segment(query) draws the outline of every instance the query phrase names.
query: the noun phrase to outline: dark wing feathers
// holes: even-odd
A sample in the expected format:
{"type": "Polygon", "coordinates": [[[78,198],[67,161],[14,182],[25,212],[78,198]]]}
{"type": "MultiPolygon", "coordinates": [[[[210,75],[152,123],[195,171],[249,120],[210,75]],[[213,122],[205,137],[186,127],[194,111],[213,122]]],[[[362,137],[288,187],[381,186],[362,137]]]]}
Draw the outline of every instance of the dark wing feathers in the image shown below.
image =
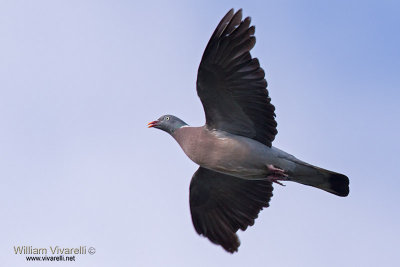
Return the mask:
{"type": "Polygon", "coordinates": [[[224,17],[218,25],[209,41],[205,50],[199,67],[197,81],[197,91],[204,107],[206,118],[206,124],[209,128],[221,130],[251,138],[269,146],[277,135],[274,107],[270,102],[264,70],[260,67],[259,60],[250,56],[250,51],[254,46],[256,41],[254,35],[255,27],[250,25],[251,21],[249,17],[242,20],[242,9],[234,13],[232,8],[224,17]]]}
{"type": "MultiPolygon", "coordinates": [[[[274,107],[270,102],[264,70],[260,66],[258,59],[251,57],[250,51],[254,46],[256,41],[254,35],[255,27],[250,25],[251,21],[249,17],[242,20],[242,9],[234,13],[232,8],[224,17],[215,30],[204,52],[199,68],[197,82],[197,91],[205,110],[207,127],[224,131],[248,137],[270,146],[277,132],[275,118],[274,107]]],[[[252,225],[263,207],[268,207],[272,194],[273,188],[271,182],[263,180],[246,180],[220,173],[200,167],[193,176],[190,186],[190,205],[193,224],[198,234],[205,236],[212,242],[221,246],[227,251],[232,253],[238,250],[240,242],[236,233],[239,229],[243,230],[252,225]]]]}
{"type": "Polygon", "coordinates": [[[269,206],[269,202],[272,196],[273,187],[271,182],[263,180],[246,180],[216,172],[200,167],[195,173],[192,178],[190,186],[190,206],[192,219],[194,227],[198,234],[205,236],[212,242],[221,246],[227,251],[232,253],[238,250],[240,242],[236,233],[239,229],[244,230],[249,226],[253,225],[255,220],[262,209],[269,206]]]}

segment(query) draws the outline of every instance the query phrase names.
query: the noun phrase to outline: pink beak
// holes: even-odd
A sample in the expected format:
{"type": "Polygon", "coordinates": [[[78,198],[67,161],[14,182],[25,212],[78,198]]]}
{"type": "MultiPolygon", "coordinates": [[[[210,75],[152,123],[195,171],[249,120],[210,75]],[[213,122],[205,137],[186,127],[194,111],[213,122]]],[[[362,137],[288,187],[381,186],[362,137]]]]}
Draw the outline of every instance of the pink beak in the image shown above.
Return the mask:
{"type": "Polygon", "coordinates": [[[157,125],[158,123],[158,121],[151,121],[153,122],[149,122],[147,125],[148,128],[151,128],[157,125]]]}

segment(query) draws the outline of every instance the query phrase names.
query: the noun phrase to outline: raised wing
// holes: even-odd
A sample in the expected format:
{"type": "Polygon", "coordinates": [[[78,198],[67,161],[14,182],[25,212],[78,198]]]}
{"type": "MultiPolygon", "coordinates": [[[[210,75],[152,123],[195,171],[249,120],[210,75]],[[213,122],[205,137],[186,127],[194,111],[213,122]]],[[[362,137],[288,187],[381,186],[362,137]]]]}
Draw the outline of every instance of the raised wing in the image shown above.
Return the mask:
{"type": "Polygon", "coordinates": [[[206,125],[211,129],[216,129],[226,131],[230,133],[249,137],[269,146],[277,135],[274,107],[270,102],[270,98],[267,89],[267,83],[264,78],[265,74],[259,63],[258,58],[251,58],[250,51],[255,46],[255,27],[250,25],[250,17],[245,18],[242,22],[242,9],[238,10],[234,15],[232,8],[224,17],[215,30],[205,49],[198,71],[197,84],[197,92],[202,102],[206,117],[206,125]]]}
{"type": "Polygon", "coordinates": [[[244,230],[249,226],[253,225],[255,220],[262,209],[269,206],[269,202],[272,196],[273,187],[271,182],[263,180],[246,180],[223,174],[200,167],[195,173],[192,178],[190,186],[190,207],[193,224],[198,234],[205,236],[212,242],[221,246],[227,251],[232,253],[238,250],[240,242],[236,233],[239,229],[244,230]]]}

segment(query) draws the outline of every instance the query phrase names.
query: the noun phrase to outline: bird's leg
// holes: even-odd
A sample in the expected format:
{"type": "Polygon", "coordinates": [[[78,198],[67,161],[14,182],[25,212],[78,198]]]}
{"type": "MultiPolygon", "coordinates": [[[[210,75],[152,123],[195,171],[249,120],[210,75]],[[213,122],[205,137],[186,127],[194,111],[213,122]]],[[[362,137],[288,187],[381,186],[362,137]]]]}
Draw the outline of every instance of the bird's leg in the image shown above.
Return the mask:
{"type": "Polygon", "coordinates": [[[279,181],[283,181],[287,180],[288,175],[286,174],[284,170],[277,168],[274,166],[270,164],[268,164],[267,167],[269,171],[269,173],[267,177],[271,182],[276,183],[282,186],[286,186],[279,181]]]}

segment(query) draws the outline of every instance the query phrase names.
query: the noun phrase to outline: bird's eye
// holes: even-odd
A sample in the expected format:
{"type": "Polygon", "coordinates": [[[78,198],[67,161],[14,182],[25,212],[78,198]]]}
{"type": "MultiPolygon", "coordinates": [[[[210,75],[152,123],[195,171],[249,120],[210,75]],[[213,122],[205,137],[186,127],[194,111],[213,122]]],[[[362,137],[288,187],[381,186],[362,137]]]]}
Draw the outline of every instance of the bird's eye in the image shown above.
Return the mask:
{"type": "Polygon", "coordinates": [[[168,115],[165,119],[168,121],[170,118],[168,115]]]}

